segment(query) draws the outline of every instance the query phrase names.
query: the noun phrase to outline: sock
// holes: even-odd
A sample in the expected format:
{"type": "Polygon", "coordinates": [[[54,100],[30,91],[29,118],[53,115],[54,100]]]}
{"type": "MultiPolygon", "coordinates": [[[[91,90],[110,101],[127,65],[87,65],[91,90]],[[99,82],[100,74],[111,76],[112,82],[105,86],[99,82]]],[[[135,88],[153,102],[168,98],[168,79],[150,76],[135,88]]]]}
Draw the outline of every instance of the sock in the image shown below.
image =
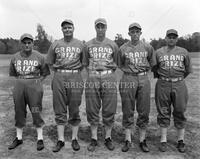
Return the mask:
{"type": "Polygon", "coordinates": [[[77,139],[78,139],[77,134],[78,136],[78,132],[79,126],[72,126],[72,140],[77,139]]]}
{"type": "Polygon", "coordinates": [[[43,130],[41,126],[40,128],[35,129],[37,130],[37,139],[39,140],[43,140],[43,130]]]}
{"type": "Polygon", "coordinates": [[[59,140],[64,142],[64,125],[57,125],[58,141],[59,140]]]}
{"type": "Polygon", "coordinates": [[[127,140],[131,142],[131,129],[125,129],[125,142],[127,140]]]}
{"type": "Polygon", "coordinates": [[[22,140],[22,136],[23,130],[22,128],[16,128],[16,134],[17,132],[16,138],[17,136],[18,140],[22,140]]]}
{"type": "Polygon", "coordinates": [[[167,128],[160,128],[161,133],[161,137],[160,142],[167,142],[167,128]]]}
{"type": "Polygon", "coordinates": [[[91,125],[91,133],[92,137],[90,138],[97,140],[97,126],[91,125]]]}

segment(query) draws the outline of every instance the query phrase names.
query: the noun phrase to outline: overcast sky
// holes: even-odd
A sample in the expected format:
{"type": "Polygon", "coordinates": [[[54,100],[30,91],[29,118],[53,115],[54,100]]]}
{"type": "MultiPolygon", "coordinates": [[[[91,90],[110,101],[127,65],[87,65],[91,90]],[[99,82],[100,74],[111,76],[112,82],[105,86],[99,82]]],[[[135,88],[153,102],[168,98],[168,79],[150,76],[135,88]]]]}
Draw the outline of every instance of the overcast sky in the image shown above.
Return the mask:
{"type": "Polygon", "coordinates": [[[75,25],[75,31],[74,36],[81,40],[89,40],[95,36],[94,21],[99,17],[105,17],[108,23],[107,37],[113,39],[118,32],[125,38],[129,38],[127,33],[129,24],[133,22],[138,22],[142,27],[142,37],[149,41],[150,39],[164,37],[167,29],[173,28],[178,30],[180,36],[184,36],[188,34],[192,34],[194,32],[200,32],[200,0],[0,0],[0,38],[11,37],[17,39],[25,32],[30,33],[35,37],[37,34],[36,29],[37,23],[42,24],[47,34],[51,36],[55,39],[59,39],[63,36],[61,31],[60,24],[64,19],[68,18],[72,19],[75,25]]]}

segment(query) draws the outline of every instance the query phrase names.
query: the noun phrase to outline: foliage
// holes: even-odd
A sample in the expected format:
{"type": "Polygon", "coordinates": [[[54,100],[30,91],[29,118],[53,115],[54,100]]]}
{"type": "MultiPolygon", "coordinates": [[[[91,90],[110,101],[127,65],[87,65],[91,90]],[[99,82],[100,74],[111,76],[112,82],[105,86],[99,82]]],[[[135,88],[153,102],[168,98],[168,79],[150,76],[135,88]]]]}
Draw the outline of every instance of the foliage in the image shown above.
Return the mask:
{"type": "Polygon", "coordinates": [[[47,53],[49,46],[50,48],[51,42],[49,39],[51,38],[49,38],[47,33],[45,31],[42,25],[40,24],[38,24],[37,27],[37,33],[38,33],[35,39],[36,39],[34,42],[35,47],[39,52],[43,53],[47,53]]]}
{"type": "MultiPolygon", "coordinates": [[[[179,37],[178,39],[177,46],[178,46],[182,47],[186,49],[190,52],[199,52],[200,50],[200,33],[196,32],[191,35],[187,35],[183,37],[179,37]]],[[[154,39],[151,39],[150,45],[151,44],[154,48],[155,50],[167,44],[165,44],[165,39],[159,38],[158,40],[154,39]]]]}

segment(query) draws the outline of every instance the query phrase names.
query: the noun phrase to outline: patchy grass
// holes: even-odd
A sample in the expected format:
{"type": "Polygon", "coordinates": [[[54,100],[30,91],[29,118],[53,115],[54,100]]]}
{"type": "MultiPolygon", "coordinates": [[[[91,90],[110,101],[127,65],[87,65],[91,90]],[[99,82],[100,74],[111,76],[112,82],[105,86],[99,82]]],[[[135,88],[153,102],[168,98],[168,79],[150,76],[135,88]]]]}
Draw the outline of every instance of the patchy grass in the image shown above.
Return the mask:
{"type": "MultiPolygon", "coordinates": [[[[37,141],[36,131],[32,124],[32,118],[28,109],[27,122],[23,135],[24,143],[16,149],[9,152],[7,148],[15,136],[14,119],[14,106],[12,96],[12,90],[13,86],[11,78],[8,77],[8,66],[9,60],[4,57],[4,66],[0,66],[0,140],[0,158],[5,159],[12,159],[16,158],[25,159],[27,158],[32,159],[36,158],[41,159],[50,158],[54,159],[73,158],[78,159],[99,158],[103,159],[107,158],[112,159],[154,159],[198,159],[200,155],[200,97],[199,99],[200,93],[200,74],[199,69],[194,69],[194,73],[189,76],[186,80],[189,93],[189,100],[186,114],[188,120],[186,128],[185,140],[187,145],[187,152],[183,154],[178,153],[176,147],[176,140],[177,138],[175,129],[172,122],[168,132],[168,151],[164,153],[160,153],[158,150],[159,137],[159,130],[156,121],[156,117],[157,113],[154,98],[154,88],[156,80],[152,79],[152,75],[149,75],[152,85],[150,121],[147,136],[147,142],[150,148],[150,153],[146,154],[141,152],[138,145],[139,141],[139,137],[137,126],[133,131],[132,137],[133,141],[132,148],[126,153],[121,152],[122,143],[124,139],[124,132],[121,123],[122,119],[121,104],[121,100],[118,92],[118,104],[116,116],[116,121],[112,133],[114,143],[116,147],[114,151],[108,151],[104,145],[104,138],[105,134],[103,125],[100,122],[98,130],[98,146],[96,151],[92,153],[87,151],[87,146],[90,140],[90,129],[86,119],[84,94],[83,92],[82,103],[80,107],[80,114],[82,120],[79,131],[79,139],[81,147],[81,151],[75,152],[71,149],[71,127],[67,124],[65,128],[65,147],[58,153],[53,153],[51,150],[57,140],[56,126],[54,120],[54,114],[52,104],[52,93],[50,85],[52,76],[49,76],[44,82],[43,114],[42,115],[46,124],[44,128],[44,136],[45,148],[42,152],[37,152],[36,147],[36,139],[37,141]]],[[[199,67],[199,59],[195,55],[195,59],[192,58],[195,66],[199,67]]],[[[117,70],[118,81],[121,76],[121,72],[117,70]]],[[[135,122],[137,117],[137,113],[135,113],[135,122]]],[[[83,77],[85,77],[83,72],[83,77]]]]}

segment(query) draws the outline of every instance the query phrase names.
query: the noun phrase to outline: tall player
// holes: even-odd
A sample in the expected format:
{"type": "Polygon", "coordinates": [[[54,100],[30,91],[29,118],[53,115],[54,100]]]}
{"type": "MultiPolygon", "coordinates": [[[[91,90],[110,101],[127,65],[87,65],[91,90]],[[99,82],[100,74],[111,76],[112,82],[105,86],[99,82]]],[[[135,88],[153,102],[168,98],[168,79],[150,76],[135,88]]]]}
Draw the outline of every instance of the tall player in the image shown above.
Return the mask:
{"type": "Polygon", "coordinates": [[[149,121],[150,103],[150,82],[148,78],[147,73],[150,69],[153,52],[153,47],[150,45],[140,40],[141,33],[142,27],[137,23],[133,23],[129,25],[129,31],[128,33],[131,38],[131,41],[129,41],[120,47],[120,68],[124,73],[121,80],[120,87],[119,87],[122,103],[123,120],[122,123],[125,129],[125,142],[122,148],[123,153],[124,152],[128,151],[131,146],[131,129],[134,124],[134,120],[135,102],[136,104],[136,109],[138,113],[138,117],[136,125],[139,127],[139,133],[140,147],[143,152],[149,152],[149,149],[146,143],[146,138],[145,140],[146,133],[146,129],[149,121]]]}
{"type": "Polygon", "coordinates": [[[15,107],[15,115],[16,137],[12,144],[9,147],[9,149],[14,149],[19,145],[23,143],[22,137],[23,129],[25,125],[26,121],[26,106],[28,105],[33,117],[33,123],[36,127],[37,131],[37,150],[39,151],[44,148],[42,126],[45,124],[40,114],[42,110],[42,103],[43,91],[42,82],[50,72],[48,67],[45,63],[44,57],[38,52],[33,49],[33,39],[32,35],[26,33],[21,36],[20,41],[21,47],[21,51],[17,52],[12,58],[10,63],[9,74],[10,76],[14,76],[16,78],[13,92],[13,96],[15,107]]]}
{"type": "Polygon", "coordinates": [[[117,67],[116,62],[117,64],[117,59],[118,49],[117,45],[112,41],[106,37],[107,23],[104,18],[100,18],[95,21],[96,37],[86,43],[87,48],[85,55],[86,64],[88,72],[88,78],[85,86],[86,102],[86,107],[87,119],[91,127],[91,142],[88,147],[88,151],[94,151],[97,145],[97,129],[99,122],[99,112],[102,106],[102,115],[103,123],[105,127],[105,145],[109,150],[113,150],[114,146],[111,137],[111,132],[114,121],[114,116],[116,112],[117,102],[117,92],[115,71],[117,67]]]}
{"type": "Polygon", "coordinates": [[[185,114],[188,98],[188,93],[186,85],[184,80],[192,71],[191,63],[190,58],[186,49],[176,46],[178,38],[178,33],[175,29],[167,30],[165,38],[167,45],[157,50],[155,54],[154,53],[153,64],[154,65],[153,69],[155,77],[158,78],[155,89],[155,99],[158,113],[157,120],[159,126],[161,130],[161,136],[159,150],[163,152],[167,151],[167,128],[170,124],[171,112],[174,120],[174,124],[177,129],[178,140],[177,144],[177,148],[179,152],[185,152],[184,134],[185,130],[186,120],[185,114]],[[171,104],[174,107],[171,110],[171,104]]]}
{"type": "Polygon", "coordinates": [[[79,40],[73,37],[74,29],[74,25],[72,21],[67,19],[61,23],[61,27],[63,34],[64,38],[56,41],[50,46],[47,57],[47,62],[50,66],[54,72],[54,76],[52,81],[53,101],[53,105],[55,116],[55,120],[57,125],[58,141],[56,145],[53,149],[53,152],[58,152],[65,145],[64,134],[64,128],[67,121],[67,111],[69,112],[69,116],[68,123],[72,125],[72,146],[73,150],[77,151],[81,148],[78,142],[78,135],[77,137],[78,132],[79,124],[81,120],[79,114],[79,107],[81,103],[81,98],[83,90],[83,86],[81,86],[82,78],[80,72],[82,68],[83,47],[83,43],[79,40]]]}

